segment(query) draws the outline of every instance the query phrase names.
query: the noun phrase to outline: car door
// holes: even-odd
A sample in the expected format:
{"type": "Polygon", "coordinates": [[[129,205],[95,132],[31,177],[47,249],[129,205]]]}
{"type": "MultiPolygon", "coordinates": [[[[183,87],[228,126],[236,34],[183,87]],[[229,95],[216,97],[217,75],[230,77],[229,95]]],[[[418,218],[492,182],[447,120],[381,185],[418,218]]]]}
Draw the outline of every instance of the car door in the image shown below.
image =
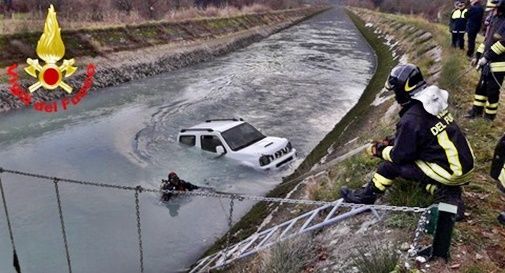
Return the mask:
{"type": "MultiPolygon", "coordinates": [[[[217,153],[216,148],[216,147],[221,146],[224,148],[224,146],[220,139],[217,135],[201,135],[200,141],[202,150],[214,153],[217,153]]],[[[226,148],[225,151],[226,153],[226,148]]]]}

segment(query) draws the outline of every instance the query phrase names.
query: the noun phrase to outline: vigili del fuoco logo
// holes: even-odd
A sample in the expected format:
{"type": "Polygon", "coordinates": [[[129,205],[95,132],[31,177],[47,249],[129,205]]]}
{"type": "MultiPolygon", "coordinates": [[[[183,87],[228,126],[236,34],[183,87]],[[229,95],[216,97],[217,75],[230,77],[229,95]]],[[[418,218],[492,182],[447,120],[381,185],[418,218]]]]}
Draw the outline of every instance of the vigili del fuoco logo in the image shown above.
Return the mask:
{"type": "Polygon", "coordinates": [[[75,90],[63,80],[74,74],[78,69],[75,65],[75,59],[62,59],[65,55],[65,46],[61,37],[61,31],[53,5],[51,5],[46,19],[43,32],[38,42],[36,49],[37,56],[42,60],[29,58],[26,61],[28,66],[24,68],[25,72],[36,80],[26,91],[19,82],[19,77],[17,73],[17,64],[12,65],[7,68],[7,73],[9,77],[10,89],[11,94],[20,99],[25,106],[33,105],[35,110],[42,112],[55,113],[60,109],[67,110],[70,106],[79,104],[86,95],[92,86],[95,73],[95,65],[91,64],[87,66],[85,79],[80,89],[72,96],[68,96],[75,90]],[[60,88],[66,92],[67,96],[57,101],[48,102],[42,101],[34,101],[32,93],[41,88],[45,89],[48,93],[56,89],[60,88]]]}

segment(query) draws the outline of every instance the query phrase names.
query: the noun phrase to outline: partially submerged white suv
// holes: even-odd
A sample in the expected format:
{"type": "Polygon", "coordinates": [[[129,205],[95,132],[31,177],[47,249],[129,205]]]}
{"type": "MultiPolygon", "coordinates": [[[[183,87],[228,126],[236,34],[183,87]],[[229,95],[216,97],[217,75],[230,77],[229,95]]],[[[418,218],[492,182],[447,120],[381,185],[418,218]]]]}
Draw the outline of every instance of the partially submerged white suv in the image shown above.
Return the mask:
{"type": "Polygon", "coordinates": [[[227,157],[238,161],[242,164],[256,169],[267,170],[274,170],[285,166],[296,158],[296,151],[288,140],[284,138],[272,137],[266,137],[254,127],[241,119],[214,119],[180,131],[177,140],[181,143],[190,146],[194,146],[203,150],[227,157]]]}

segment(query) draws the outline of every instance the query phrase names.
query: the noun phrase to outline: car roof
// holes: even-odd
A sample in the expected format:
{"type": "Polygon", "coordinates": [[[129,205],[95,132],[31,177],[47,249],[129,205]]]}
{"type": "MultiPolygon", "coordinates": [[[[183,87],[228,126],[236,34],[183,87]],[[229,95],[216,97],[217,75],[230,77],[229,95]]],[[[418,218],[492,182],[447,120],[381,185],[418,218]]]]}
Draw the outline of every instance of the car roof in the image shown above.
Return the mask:
{"type": "Polygon", "coordinates": [[[198,129],[205,129],[203,130],[210,129],[219,132],[223,132],[246,122],[242,121],[224,120],[218,120],[214,121],[210,120],[212,121],[207,121],[196,125],[192,127],[188,128],[189,129],[193,130],[198,129]]]}

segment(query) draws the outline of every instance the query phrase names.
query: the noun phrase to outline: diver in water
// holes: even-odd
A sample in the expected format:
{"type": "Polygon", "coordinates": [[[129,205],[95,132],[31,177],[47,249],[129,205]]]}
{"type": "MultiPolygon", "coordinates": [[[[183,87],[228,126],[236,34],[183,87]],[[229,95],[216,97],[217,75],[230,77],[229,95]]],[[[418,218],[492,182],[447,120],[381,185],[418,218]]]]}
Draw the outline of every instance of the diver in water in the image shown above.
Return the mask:
{"type": "MultiPolygon", "coordinates": [[[[198,189],[199,189],[199,187],[190,183],[180,179],[175,172],[171,172],[168,176],[168,180],[162,180],[161,186],[161,190],[164,191],[192,191],[198,189]]],[[[164,192],[162,195],[161,199],[164,203],[165,202],[169,201],[173,194],[164,192]]]]}

